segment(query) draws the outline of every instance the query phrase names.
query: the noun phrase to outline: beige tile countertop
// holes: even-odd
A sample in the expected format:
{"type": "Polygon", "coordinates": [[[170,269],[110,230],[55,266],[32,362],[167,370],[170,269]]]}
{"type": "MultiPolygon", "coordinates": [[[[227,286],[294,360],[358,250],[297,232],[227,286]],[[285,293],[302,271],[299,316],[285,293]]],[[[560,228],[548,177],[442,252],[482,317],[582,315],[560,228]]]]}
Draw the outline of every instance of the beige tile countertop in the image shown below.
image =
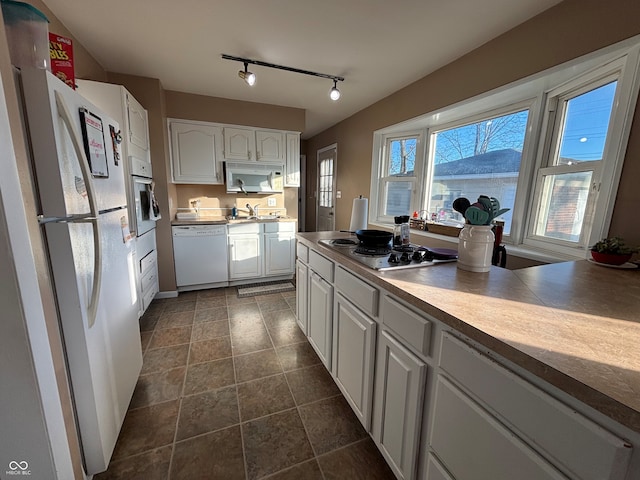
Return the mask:
{"type": "Polygon", "coordinates": [[[286,216],[278,217],[264,216],[256,218],[244,217],[239,217],[235,219],[229,219],[223,216],[202,216],[196,219],[180,220],[172,220],[171,225],[173,226],[188,225],[220,225],[242,223],[259,223],[282,222],[296,222],[297,219],[286,216]]]}
{"type": "Polygon", "coordinates": [[[319,239],[340,238],[348,234],[333,232],[298,233],[299,240],[460,332],[623,425],[640,433],[640,271],[606,268],[585,260],[552,264],[512,271],[495,267],[485,274],[459,270],[454,262],[435,267],[379,272],[370,269],[318,243],[319,239]]]}

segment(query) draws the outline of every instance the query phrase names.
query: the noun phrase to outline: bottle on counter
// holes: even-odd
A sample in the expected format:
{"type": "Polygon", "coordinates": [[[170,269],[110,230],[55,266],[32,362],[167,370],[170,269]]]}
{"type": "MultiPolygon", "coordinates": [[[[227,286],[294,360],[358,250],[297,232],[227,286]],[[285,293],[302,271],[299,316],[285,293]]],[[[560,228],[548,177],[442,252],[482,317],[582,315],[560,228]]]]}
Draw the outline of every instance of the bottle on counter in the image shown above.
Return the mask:
{"type": "Polygon", "coordinates": [[[236,207],[235,203],[233,207],[232,206],[232,211],[231,215],[232,219],[236,219],[238,215],[237,205],[236,207]]]}
{"type": "Polygon", "coordinates": [[[409,218],[408,214],[403,216],[395,216],[394,219],[395,227],[394,225],[393,241],[393,245],[396,246],[409,245],[410,241],[410,235],[409,218]]]}

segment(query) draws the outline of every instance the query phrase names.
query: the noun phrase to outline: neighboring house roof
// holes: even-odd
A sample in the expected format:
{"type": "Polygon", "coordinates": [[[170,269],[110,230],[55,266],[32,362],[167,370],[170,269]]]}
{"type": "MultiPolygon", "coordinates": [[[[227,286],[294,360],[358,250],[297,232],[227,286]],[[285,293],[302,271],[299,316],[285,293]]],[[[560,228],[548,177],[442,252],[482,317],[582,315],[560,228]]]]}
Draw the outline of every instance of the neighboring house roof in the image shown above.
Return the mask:
{"type": "Polygon", "coordinates": [[[434,176],[437,177],[455,175],[473,175],[492,174],[512,172],[519,172],[521,157],[521,152],[513,149],[502,149],[474,156],[435,165],[434,176]]]}

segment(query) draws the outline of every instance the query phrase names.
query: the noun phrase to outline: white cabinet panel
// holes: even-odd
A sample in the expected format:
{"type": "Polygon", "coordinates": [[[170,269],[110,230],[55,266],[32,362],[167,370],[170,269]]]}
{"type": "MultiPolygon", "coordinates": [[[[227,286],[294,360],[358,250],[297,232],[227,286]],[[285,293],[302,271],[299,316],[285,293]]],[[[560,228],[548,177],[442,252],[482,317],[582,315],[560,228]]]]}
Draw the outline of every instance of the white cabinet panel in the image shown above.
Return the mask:
{"type": "Polygon", "coordinates": [[[230,280],[244,279],[249,278],[257,278],[262,276],[262,240],[259,234],[236,234],[228,236],[229,248],[229,276],[230,280]]]}
{"type": "Polygon", "coordinates": [[[129,138],[130,142],[144,150],[149,150],[148,125],[148,121],[147,112],[135,98],[127,92],[126,96],[129,133],[129,138]]]}
{"type": "Polygon", "coordinates": [[[336,305],[334,314],[333,341],[333,355],[332,372],[338,386],[353,409],[356,415],[368,432],[370,427],[375,351],[376,329],[377,324],[359,311],[342,295],[336,294],[336,305]]]}
{"type": "Polygon", "coordinates": [[[224,158],[228,160],[256,160],[256,152],[255,134],[253,129],[245,128],[224,127],[224,158]]]}
{"type": "Polygon", "coordinates": [[[420,353],[424,355],[429,355],[431,342],[431,332],[432,322],[397,301],[389,295],[385,295],[382,300],[381,305],[383,323],[407,344],[414,348],[420,353]]]}
{"type": "Polygon", "coordinates": [[[341,267],[337,267],[335,274],[335,286],[341,293],[364,312],[373,317],[377,316],[379,299],[379,290],[341,267]]]}
{"type": "Polygon", "coordinates": [[[522,379],[479,352],[450,335],[446,333],[443,338],[440,360],[442,370],[459,382],[498,418],[539,450],[551,462],[583,480],[623,480],[633,450],[626,442],[522,379]]]}
{"type": "Polygon", "coordinates": [[[309,269],[309,301],[308,324],[308,338],[310,343],[327,369],[331,369],[332,324],[333,300],[333,286],[313,271],[309,269]]]}
{"type": "Polygon", "coordinates": [[[567,478],[545,461],[511,432],[504,427],[463,393],[444,379],[439,376],[436,390],[435,411],[433,417],[433,425],[431,435],[431,447],[447,469],[458,480],[484,480],[507,479],[530,480],[566,480],[567,478]]]}
{"type": "Polygon", "coordinates": [[[222,184],[221,152],[222,136],[222,131],[220,127],[202,124],[172,121],[170,125],[171,136],[173,181],[177,183],[193,183],[222,184]]]}
{"type": "Polygon", "coordinates": [[[376,364],[376,379],[374,403],[373,436],[383,455],[398,478],[407,480],[415,478],[426,376],[426,364],[406,349],[385,330],[381,330],[379,337],[376,364]]]}
{"type": "Polygon", "coordinates": [[[286,151],[285,137],[282,132],[274,131],[268,131],[256,130],[255,134],[256,138],[256,159],[259,161],[285,163],[286,151]]]}
{"type": "Polygon", "coordinates": [[[289,275],[294,272],[295,254],[295,243],[294,234],[290,232],[283,232],[279,233],[268,233],[264,234],[265,266],[265,276],[284,275],[289,275]]]}
{"type": "Polygon", "coordinates": [[[296,319],[299,326],[303,333],[307,336],[308,330],[308,266],[300,261],[296,261],[296,319]]]}
{"type": "Polygon", "coordinates": [[[429,452],[429,456],[427,466],[426,476],[426,480],[454,480],[437,460],[432,452],[429,452]]]}
{"type": "Polygon", "coordinates": [[[300,133],[286,133],[286,154],[284,187],[299,187],[301,179],[300,178],[300,133]]]}

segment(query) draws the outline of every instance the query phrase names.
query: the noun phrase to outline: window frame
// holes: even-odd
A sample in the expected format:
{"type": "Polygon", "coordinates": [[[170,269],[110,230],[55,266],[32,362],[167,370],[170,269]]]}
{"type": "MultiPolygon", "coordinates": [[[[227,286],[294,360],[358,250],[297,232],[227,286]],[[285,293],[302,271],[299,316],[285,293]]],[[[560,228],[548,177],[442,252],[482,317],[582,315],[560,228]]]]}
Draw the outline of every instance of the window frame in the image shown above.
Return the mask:
{"type": "Polygon", "coordinates": [[[379,140],[381,144],[379,151],[380,159],[378,166],[377,183],[376,188],[379,188],[379,195],[377,195],[377,204],[372,201],[372,205],[377,205],[376,210],[377,214],[375,221],[385,224],[394,224],[394,215],[385,215],[386,205],[386,186],[388,183],[409,181],[412,184],[411,191],[410,205],[412,206],[417,204],[419,200],[417,197],[418,191],[417,186],[418,180],[422,175],[422,167],[424,164],[425,139],[423,130],[416,130],[414,131],[407,131],[400,134],[393,134],[383,135],[379,140]],[[393,175],[389,175],[390,153],[389,144],[395,140],[407,139],[408,138],[416,138],[416,150],[415,157],[414,172],[412,176],[393,175]]]}
{"type": "MultiPolygon", "coordinates": [[[[606,235],[609,229],[640,85],[640,36],[636,36],[510,84],[404,122],[375,131],[373,141],[371,186],[370,195],[372,200],[371,223],[383,227],[392,228],[393,219],[383,215],[381,169],[384,163],[383,150],[384,141],[391,136],[401,137],[408,133],[420,132],[423,136],[423,156],[416,155],[416,187],[412,197],[411,210],[421,210],[430,194],[427,187],[431,185],[433,168],[429,159],[432,157],[431,132],[444,130],[453,126],[474,123],[474,119],[495,116],[494,112],[523,110],[522,105],[529,105],[529,114],[518,181],[510,235],[504,238],[513,253],[533,260],[558,261],[587,257],[589,245],[606,235]],[[548,113],[550,94],[562,91],[567,92],[616,72],[620,71],[603,159],[608,161],[597,173],[600,177],[592,218],[584,242],[579,246],[570,246],[546,237],[542,239],[532,237],[536,202],[540,194],[538,185],[541,170],[545,168],[552,139],[549,134],[554,131],[548,113]]],[[[413,230],[414,234],[457,243],[457,238],[413,230]]]]}

